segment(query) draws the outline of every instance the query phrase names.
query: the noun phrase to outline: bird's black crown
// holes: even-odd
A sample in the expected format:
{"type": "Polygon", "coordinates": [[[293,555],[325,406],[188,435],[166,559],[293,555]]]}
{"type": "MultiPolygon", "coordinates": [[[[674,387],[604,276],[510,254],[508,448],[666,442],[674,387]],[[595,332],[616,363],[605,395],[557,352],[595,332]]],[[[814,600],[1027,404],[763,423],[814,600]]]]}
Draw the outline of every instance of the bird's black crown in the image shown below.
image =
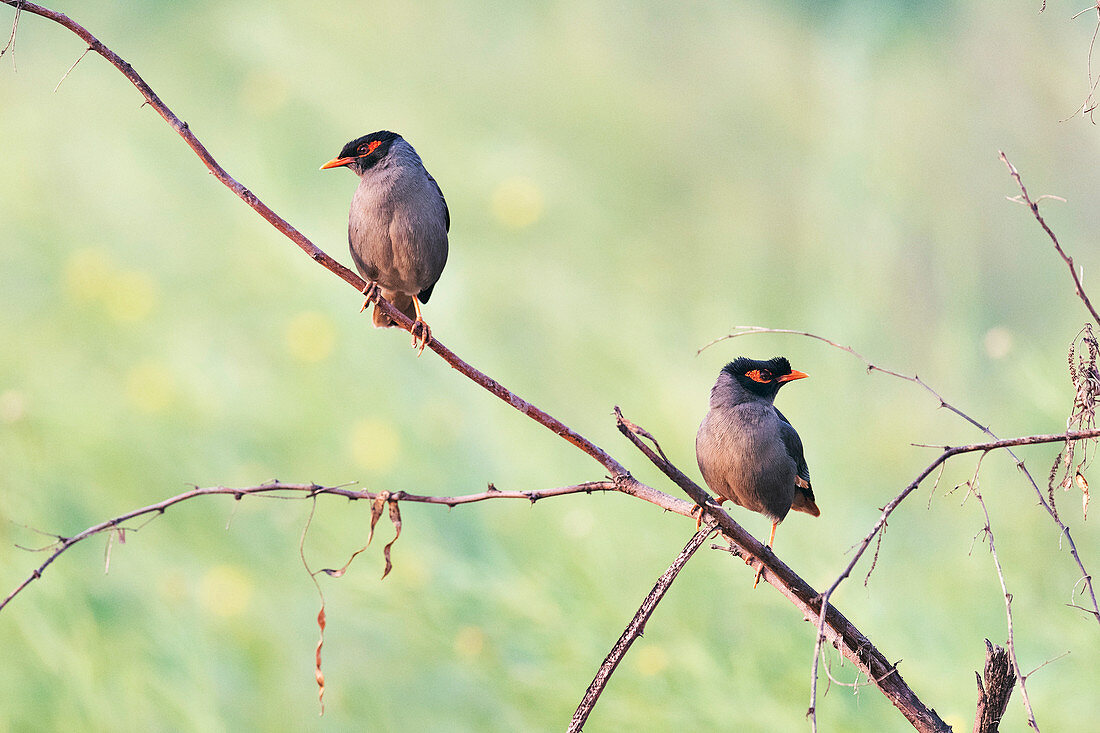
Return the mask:
{"type": "Polygon", "coordinates": [[[386,156],[393,142],[402,136],[391,131],[381,130],[363,136],[347,143],[340,152],[338,158],[357,158],[355,165],[360,172],[370,168],[386,156]]]}
{"type": "Polygon", "coordinates": [[[743,387],[751,393],[761,396],[774,396],[785,382],[778,379],[792,373],[792,368],[787,358],[778,356],[768,360],[757,360],[742,356],[727,364],[722,371],[733,377],[743,387]]]}

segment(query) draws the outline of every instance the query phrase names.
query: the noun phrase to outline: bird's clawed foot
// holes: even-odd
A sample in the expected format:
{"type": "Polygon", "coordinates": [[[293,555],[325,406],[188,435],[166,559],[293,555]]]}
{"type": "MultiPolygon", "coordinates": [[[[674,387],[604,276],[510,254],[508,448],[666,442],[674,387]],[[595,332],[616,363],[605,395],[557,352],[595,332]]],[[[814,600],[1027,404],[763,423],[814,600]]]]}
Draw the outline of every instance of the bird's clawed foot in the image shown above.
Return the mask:
{"type": "Polygon", "coordinates": [[[360,313],[364,312],[372,303],[376,303],[381,294],[380,288],[377,282],[370,280],[361,292],[365,298],[363,306],[361,308],[360,313]]]}
{"type": "Polygon", "coordinates": [[[417,317],[414,322],[410,330],[412,337],[412,347],[418,351],[417,356],[419,357],[427,345],[432,339],[431,329],[421,318],[417,317]]]}
{"type": "MultiPolygon", "coordinates": [[[[691,516],[695,516],[697,520],[697,524],[696,531],[700,531],[703,518],[703,509],[704,508],[697,504],[691,511],[691,516]]],[[[727,499],[724,497],[719,497],[716,501],[717,506],[721,506],[727,499]]]]}
{"type": "MultiPolygon", "coordinates": [[[[765,554],[773,555],[772,548],[774,544],[775,533],[779,522],[775,521],[772,526],[768,542],[765,546],[765,554]]],[[[764,569],[764,563],[763,558],[759,558],[760,564],[755,577],[753,588],[755,589],[759,583],[764,569]]]]}
{"type": "Polygon", "coordinates": [[[753,588],[755,589],[759,583],[764,569],[764,565],[762,561],[761,561],[756,574],[754,581],[753,588]]]}
{"type": "Polygon", "coordinates": [[[690,510],[690,516],[694,516],[697,521],[696,531],[698,532],[701,528],[703,515],[703,507],[697,504],[690,510]]]}

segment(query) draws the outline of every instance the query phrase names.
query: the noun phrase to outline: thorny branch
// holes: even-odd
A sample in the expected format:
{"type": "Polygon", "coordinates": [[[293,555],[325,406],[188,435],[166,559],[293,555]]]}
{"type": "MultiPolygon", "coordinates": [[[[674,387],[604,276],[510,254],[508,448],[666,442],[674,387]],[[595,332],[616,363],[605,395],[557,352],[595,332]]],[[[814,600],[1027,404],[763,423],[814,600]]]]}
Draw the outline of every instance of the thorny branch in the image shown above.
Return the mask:
{"type": "MultiPolygon", "coordinates": [[[[36,551],[51,551],[50,555],[18,586],[0,602],[1,611],[31,583],[40,578],[45,570],[62,554],[75,545],[93,536],[120,531],[135,531],[141,527],[126,527],[125,522],[150,515],[159,516],[172,506],[201,496],[230,495],[238,501],[246,496],[264,496],[268,498],[289,499],[313,498],[322,495],[332,495],[354,500],[374,501],[382,494],[392,502],[404,501],[442,505],[452,508],[460,505],[494,499],[524,499],[533,503],[544,498],[579,493],[591,493],[595,491],[620,491],[619,487],[613,481],[601,481],[541,490],[519,491],[501,491],[491,485],[486,491],[462,496],[442,497],[412,494],[404,491],[376,492],[349,489],[344,486],[324,486],[273,481],[259,486],[238,488],[221,486],[192,489],[164,500],[126,513],[92,526],[70,537],[51,535],[56,541],[36,551]]],[[[668,496],[671,501],[665,509],[686,515],[690,513],[690,504],[668,496]]]]}
{"type": "Polygon", "coordinates": [[[591,712],[612,674],[635,640],[644,634],[645,626],[647,622],[682,568],[714,530],[713,524],[707,524],[697,531],[666,571],[662,574],[600,667],[582,699],[567,729],[569,733],[577,733],[581,731],[591,712]]]}

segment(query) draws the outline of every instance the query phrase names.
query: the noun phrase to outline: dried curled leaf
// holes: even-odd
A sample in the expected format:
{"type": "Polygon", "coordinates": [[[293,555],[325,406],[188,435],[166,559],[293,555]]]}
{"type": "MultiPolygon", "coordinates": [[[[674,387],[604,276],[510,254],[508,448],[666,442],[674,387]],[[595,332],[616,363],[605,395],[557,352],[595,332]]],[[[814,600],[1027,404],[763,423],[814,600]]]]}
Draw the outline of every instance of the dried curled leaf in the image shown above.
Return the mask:
{"type": "Polygon", "coordinates": [[[395,536],[384,548],[385,568],[382,577],[383,580],[392,569],[391,554],[391,548],[400,536],[402,524],[398,502],[392,499],[389,503],[389,517],[395,529],[395,536]]]}
{"type": "Polygon", "coordinates": [[[369,545],[373,538],[375,527],[383,511],[384,507],[390,496],[390,491],[381,491],[376,496],[372,504],[369,534],[368,536],[367,545],[369,545]]]}
{"type": "Polygon", "coordinates": [[[1082,492],[1082,507],[1083,517],[1087,520],[1087,511],[1089,503],[1089,486],[1086,478],[1081,472],[1077,472],[1075,479],[1078,486],[1082,492]]]}

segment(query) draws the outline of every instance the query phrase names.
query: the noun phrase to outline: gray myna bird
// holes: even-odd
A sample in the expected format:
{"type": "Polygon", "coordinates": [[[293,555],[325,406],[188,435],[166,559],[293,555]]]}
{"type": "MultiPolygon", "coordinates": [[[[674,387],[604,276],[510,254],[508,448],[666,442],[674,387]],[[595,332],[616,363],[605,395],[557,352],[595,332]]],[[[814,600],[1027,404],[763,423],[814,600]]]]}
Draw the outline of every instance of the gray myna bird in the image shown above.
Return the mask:
{"type": "Polygon", "coordinates": [[[729,500],[741,506],[769,517],[773,523],[767,547],[773,546],[776,527],[792,509],[819,517],[820,512],[815,502],[801,440],[795,429],[773,403],[778,390],[789,381],[808,377],[805,373],[793,370],[787,358],[779,357],[764,361],[740,357],[723,368],[711,392],[710,409],[701,423],[696,440],[697,461],[705,482],[719,497],[719,503],[729,500]]]}
{"type": "MultiPolygon", "coordinates": [[[[414,148],[399,135],[388,131],[378,131],[347,143],[337,157],[323,165],[322,169],[346,166],[360,177],[360,183],[353,197],[349,219],[349,241],[352,258],[361,275],[368,280],[366,306],[380,289],[381,295],[413,321],[413,344],[421,353],[431,338],[431,331],[421,317],[420,304],[427,302],[444,268],[448,253],[449,211],[440,188],[425,168],[414,148]]],[[[372,322],[379,328],[395,326],[392,320],[375,307],[372,322]]]]}

